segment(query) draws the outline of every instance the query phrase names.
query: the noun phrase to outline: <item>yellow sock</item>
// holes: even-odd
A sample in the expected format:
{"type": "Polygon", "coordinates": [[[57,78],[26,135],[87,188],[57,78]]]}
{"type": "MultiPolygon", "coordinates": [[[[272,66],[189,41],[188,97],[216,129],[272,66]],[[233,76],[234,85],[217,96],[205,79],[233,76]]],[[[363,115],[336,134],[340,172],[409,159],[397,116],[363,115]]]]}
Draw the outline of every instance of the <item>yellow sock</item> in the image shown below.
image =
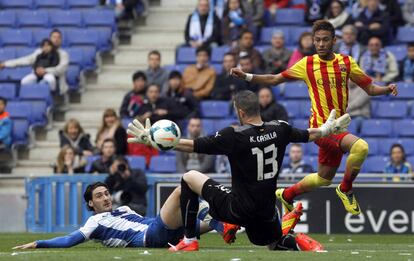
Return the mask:
{"type": "Polygon", "coordinates": [[[359,172],[363,163],[368,155],[369,149],[368,143],[362,139],[358,139],[352,146],[346,163],[346,168],[344,176],[340,186],[341,191],[346,192],[350,191],[352,188],[352,184],[354,180],[359,172]]]}

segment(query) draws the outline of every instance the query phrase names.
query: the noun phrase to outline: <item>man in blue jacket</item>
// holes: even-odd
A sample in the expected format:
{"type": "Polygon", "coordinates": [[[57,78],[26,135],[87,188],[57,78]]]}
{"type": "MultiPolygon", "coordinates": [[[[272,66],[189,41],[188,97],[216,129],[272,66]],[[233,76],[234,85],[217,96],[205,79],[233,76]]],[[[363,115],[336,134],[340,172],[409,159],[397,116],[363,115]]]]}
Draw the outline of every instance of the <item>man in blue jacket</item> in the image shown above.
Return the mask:
{"type": "Polygon", "coordinates": [[[11,120],[8,112],[6,112],[7,101],[4,97],[0,97],[0,149],[8,148],[11,145],[12,141],[12,122],[11,120]]]}

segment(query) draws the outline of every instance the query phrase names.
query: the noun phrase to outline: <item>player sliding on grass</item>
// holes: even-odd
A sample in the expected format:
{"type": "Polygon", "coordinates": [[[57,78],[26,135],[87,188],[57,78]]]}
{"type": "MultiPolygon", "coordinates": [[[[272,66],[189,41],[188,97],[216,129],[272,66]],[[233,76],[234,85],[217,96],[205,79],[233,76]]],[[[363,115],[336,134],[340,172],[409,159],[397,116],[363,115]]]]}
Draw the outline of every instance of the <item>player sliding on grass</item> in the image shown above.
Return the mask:
{"type": "MultiPolygon", "coordinates": [[[[178,245],[170,247],[170,251],[195,251],[199,249],[196,230],[197,216],[199,207],[198,200],[200,195],[210,204],[209,212],[212,217],[221,221],[244,226],[249,240],[256,245],[266,245],[272,250],[318,250],[322,248],[320,244],[304,234],[300,234],[295,237],[291,235],[283,235],[280,223],[276,211],[276,197],[274,191],[277,185],[278,170],[282,163],[286,147],[291,142],[304,142],[313,141],[331,134],[345,131],[350,122],[350,116],[346,114],[335,120],[335,109],[331,112],[329,117],[323,125],[318,128],[311,128],[307,130],[300,130],[292,127],[284,121],[263,122],[260,116],[260,108],[257,95],[250,91],[241,91],[235,95],[234,106],[242,127],[227,127],[212,136],[199,138],[194,140],[181,139],[175,149],[181,151],[218,155],[223,154],[228,156],[231,167],[232,181],[232,189],[227,188],[199,172],[195,171],[190,171],[184,174],[181,181],[181,210],[185,232],[185,237],[178,245]]],[[[128,133],[135,138],[128,138],[128,142],[135,142],[149,144],[149,123],[145,128],[135,119],[128,127],[128,133]]]]}
{"type": "MultiPolygon", "coordinates": [[[[68,248],[90,240],[100,241],[104,246],[113,247],[146,247],[153,248],[166,247],[170,243],[177,243],[183,236],[184,229],[181,216],[180,203],[180,188],[176,188],[168,198],[161,209],[159,215],[154,218],[144,217],[136,213],[126,206],[122,206],[112,211],[112,199],[106,184],[98,182],[88,186],[84,194],[84,198],[89,209],[94,211],[95,215],[91,216],[83,227],[66,236],[54,238],[49,240],[40,240],[23,245],[13,247],[17,249],[48,248],[68,248]]],[[[207,232],[213,229],[217,230],[222,235],[224,240],[228,243],[232,243],[235,238],[235,234],[240,227],[235,225],[223,223],[210,218],[206,218],[207,204],[202,204],[202,209],[198,217],[206,221],[197,220],[197,234],[207,232]]]]}
{"type": "MultiPolygon", "coordinates": [[[[339,116],[344,115],[348,105],[348,79],[362,88],[371,96],[390,94],[397,95],[397,88],[394,83],[384,87],[374,84],[372,79],[363,72],[351,56],[333,53],[333,47],[336,42],[334,27],[328,21],[320,20],[313,24],[313,39],[317,54],[305,57],[290,68],[278,75],[254,75],[245,73],[239,69],[235,68],[230,71],[233,76],[261,85],[269,85],[273,86],[291,80],[303,80],[307,84],[310,98],[312,115],[309,121],[311,127],[316,128],[323,125],[328,117],[331,110],[335,110],[339,116]]],[[[368,144],[362,139],[347,132],[339,134],[332,134],[315,142],[319,147],[319,164],[318,173],[309,174],[296,184],[286,189],[277,189],[276,194],[277,198],[281,200],[286,210],[290,212],[293,208],[293,201],[295,197],[321,186],[329,186],[337,171],[344,153],[349,153],[343,180],[336,190],[337,194],[342,201],[346,210],[353,215],[358,215],[361,211],[358,203],[352,191],[352,184],[359,172],[364,161],[368,154],[368,144]]]]}

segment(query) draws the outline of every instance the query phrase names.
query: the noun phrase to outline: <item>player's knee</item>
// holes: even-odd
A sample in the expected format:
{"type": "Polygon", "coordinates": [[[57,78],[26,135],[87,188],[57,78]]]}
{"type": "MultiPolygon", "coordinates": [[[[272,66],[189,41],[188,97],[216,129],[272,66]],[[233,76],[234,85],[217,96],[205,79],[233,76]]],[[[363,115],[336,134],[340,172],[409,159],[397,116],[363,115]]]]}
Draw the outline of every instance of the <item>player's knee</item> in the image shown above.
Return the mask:
{"type": "Polygon", "coordinates": [[[183,180],[186,182],[189,182],[192,178],[193,177],[196,175],[197,175],[198,172],[196,171],[192,170],[190,171],[189,171],[183,174],[182,179],[183,180]]]}
{"type": "Polygon", "coordinates": [[[177,196],[181,195],[181,186],[177,186],[179,187],[176,187],[172,193],[172,194],[179,195],[177,196]]]}
{"type": "Polygon", "coordinates": [[[368,143],[364,140],[362,139],[358,139],[353,145],[351,149],[350,154],[358,155],[360,158],[365,159],[368,155],[369,151],[369,147],[368,143]]]}
{"type": "Polygon", "coordinates": [[[332,184],[332,180],[327,179],[319,176],[318,174],[317,177],[317,182],[319,186],[330,186],[332,184]]]}

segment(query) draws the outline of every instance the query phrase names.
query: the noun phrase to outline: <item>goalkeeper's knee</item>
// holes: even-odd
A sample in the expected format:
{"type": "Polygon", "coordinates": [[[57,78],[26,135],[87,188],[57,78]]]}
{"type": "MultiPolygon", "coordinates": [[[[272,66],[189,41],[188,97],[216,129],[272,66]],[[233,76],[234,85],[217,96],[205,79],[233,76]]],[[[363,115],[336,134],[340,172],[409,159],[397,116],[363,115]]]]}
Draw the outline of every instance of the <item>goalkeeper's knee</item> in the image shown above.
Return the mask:
{"type": "Polygon", "coordinates": [[[330,180],[326,179],[319,176],[318,173],[314,173],[310,174],[305,177],[304,176],[303,182],[310,188],[315,188],[323,186],[328,186],[333,182],[330,180]]]}
{"type": "Polygon", "coordinates": [[[353,168],[360,168],[360,167],[366,158],[369,152],[369,146],[367,142],[366,141],[362,139],[358,139],[352,146],[347,160],[347,164],[353,164],[351,165],[355,167],[353,168]]]}

